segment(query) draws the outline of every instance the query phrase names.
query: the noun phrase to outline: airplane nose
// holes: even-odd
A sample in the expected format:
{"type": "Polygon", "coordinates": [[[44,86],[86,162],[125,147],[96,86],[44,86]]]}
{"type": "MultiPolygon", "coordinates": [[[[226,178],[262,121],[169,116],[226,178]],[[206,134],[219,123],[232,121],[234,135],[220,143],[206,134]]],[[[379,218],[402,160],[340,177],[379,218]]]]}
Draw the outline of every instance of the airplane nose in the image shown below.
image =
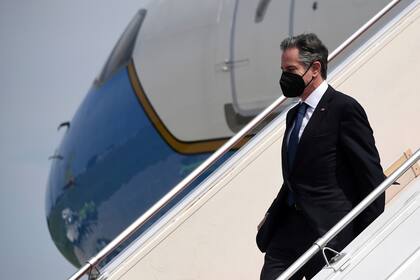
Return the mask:
{"type": "Polygon", "coordinates": [[[208,154],[187,155],[177,153],[163,140],[140,105],[130,81],[127,67],[124,67],[102,84],[93,86],[77,111],[57,151],[63,158],[53,160],[48,183],[46,206],[48,226],[53,240],[64,256],[76,266],[82,264],[96,253],[136,218],[149,208],[171,188],[206,158],[208,154]]]}
{"type": "MultiPolygon", "coordinates": [[[[113,50],[101,73],[94,83],[71,121],[56,153],[57,157],[53,158],[47,186],[46,201],[46,212],[48,228],[54,242],[62,254],[75,266],[80,266],[92,257],[192,171],[209,156],[211,149],[203,149],[201,141],[189,143],[185,150],[196,153],[188,153],[175,149],[162,134],[138,95],[141,76],[141,64],[134,66],[133,53],[141,26],[146,14],[146,10],[140,10],[128,26],[113,50]]],[[[198,181],[192,185],[148,224],[144,229],[158,218],[199,183],[198,181]]],[[[155,90],[147,93],[149,97],[160,92],[155,90]]],[[[161,128],[168,125],[162,120],[161,128]]]]}

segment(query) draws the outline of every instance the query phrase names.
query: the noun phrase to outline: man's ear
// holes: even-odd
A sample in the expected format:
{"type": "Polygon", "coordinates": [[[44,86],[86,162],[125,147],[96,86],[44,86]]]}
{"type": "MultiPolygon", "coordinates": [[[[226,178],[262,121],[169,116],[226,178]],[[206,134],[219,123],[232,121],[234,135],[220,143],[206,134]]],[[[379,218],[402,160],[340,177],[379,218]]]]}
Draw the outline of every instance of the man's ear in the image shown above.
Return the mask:
{"type": "Polygon", "coordinates": [[[321,75],[321,63],[318,61],[314,61],[312,67],[314,76],[318,77],[316,76],[321,75]]]}

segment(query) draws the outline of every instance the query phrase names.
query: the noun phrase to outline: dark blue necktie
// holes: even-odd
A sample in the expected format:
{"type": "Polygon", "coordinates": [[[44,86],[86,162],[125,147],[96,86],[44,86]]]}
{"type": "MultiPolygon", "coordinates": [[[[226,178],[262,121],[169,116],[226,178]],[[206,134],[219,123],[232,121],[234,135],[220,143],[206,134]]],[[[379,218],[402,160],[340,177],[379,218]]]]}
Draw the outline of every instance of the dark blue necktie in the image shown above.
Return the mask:
{"type": "Polygon", "coordinates": [[[288,161],[289,168],[292,168],[294,161],[299,141],[299,133],[302,123],[305,114],[307,109],[307,104],[302,102],[299,106],[295,121],[295,123],[288,142],[288,147],[287,151],[288,161]]]}
{"type": "MultiPolygon", "coordinates": [[[[290,137],[288,143],[287,153],[289,170],[292,169],[297,149],[299,141],[299,133],[302,123],[305,114],[308,107],[306,103],[302,102],[299,106],[295,121],[294,127],[290,135],[290,137]]],[[[289,191],[288,202],[289,206],[293,205],[295,202],[294,196],[291,190],[289,191]]]]}

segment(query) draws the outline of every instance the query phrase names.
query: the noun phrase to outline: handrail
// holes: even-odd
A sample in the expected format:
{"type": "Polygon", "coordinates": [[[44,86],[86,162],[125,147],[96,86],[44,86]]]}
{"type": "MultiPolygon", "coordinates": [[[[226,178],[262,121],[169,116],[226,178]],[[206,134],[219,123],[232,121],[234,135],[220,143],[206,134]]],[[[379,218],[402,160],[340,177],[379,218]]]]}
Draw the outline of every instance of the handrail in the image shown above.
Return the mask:
{"type": "Polygon", "coordinates": [[[330,241],[339,233],[366,208],[400,177],[420,159],[420,148],[406,162],[388,177],[364,199],[323,236],[316,241],[310,248],[287,269],[276,279],[279,280],[287,280],[295,273],[317,253],[323,249],[327,244],[330,241]]]}
{"type": "MultiPolygon", "coordinates": [[[[253,119],[234,136],[230,139],[198,167],[157,202],[147,211],[115,238],[96,255],[92,258],[74,274],[67,280],[78,280],[84,275],[89,272],[114,250],[137,231],[141,227],[149,221],[154,215],[171,202],[173,198],[188,187],[193,181],[207,170],[218,160],[232,148],[236,146],[240,141],[273,113],[286,101],[287,97],[281,96],[253,119]]],[[[378,13],[335,50],[328,56],[328,63],[340,53],[390,10],[401,0],[394,0],[378,13]]]]}
{"type": "Polygon", "coordinates": [[[230,139],[198,167],[190,174],[179,183],[170,191],[164,196],[127,228],[114,239],[95,256],[88,261],[82,268],[69,278],[69,280],[77,280],[89,271],[95,266],[123,242],[126,240],[142,226],[148,221],[160,210],[170,203],[175,196],[187,188],[195,179],[201,175],[215,162],[219,159],[232,148],[236,146],[244,137],[254,129],[277,109],[287,98],[282,96],[273,103],[246,125],[243,129],[230,139]]]}
{"type": "Polygon", "coordinates": [[[328,61],[332,60],[333,59],[341,53],[354,41],[358,38],[387,13],[395,6],[400,2],[402,1],[400,0],[393,0],[367,22],[354,33],[346,40],[331,53],[328,57],[328,61]]]}

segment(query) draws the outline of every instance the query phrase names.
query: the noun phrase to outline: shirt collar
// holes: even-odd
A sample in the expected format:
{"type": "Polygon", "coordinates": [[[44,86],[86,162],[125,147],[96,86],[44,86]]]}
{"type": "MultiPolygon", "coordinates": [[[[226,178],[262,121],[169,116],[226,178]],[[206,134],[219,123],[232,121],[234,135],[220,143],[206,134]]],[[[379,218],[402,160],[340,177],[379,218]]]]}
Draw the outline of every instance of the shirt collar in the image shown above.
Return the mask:
{"type": "Polygon", "coordinates": [[[314,109],[315,109],[317,105],[328,88],[328,84],[326,80],[324,80],[308,97],[304,102],[309,106],[314,109]]]}

